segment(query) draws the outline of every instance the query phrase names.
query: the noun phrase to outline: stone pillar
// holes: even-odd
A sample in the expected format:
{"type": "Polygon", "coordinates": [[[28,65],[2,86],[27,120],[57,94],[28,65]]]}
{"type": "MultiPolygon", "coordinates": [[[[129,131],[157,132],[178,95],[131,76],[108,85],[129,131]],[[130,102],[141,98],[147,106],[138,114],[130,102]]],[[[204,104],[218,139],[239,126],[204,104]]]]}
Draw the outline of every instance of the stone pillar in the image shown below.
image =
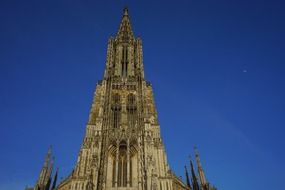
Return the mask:
{"type": "MultiPolygon", "coordinates": [[[[138,172],[137,177],[138,175],[138,190],[142,190],[142,172],[141,161],[142,163],[141,155],[141,151],[139,151],[137,155],[137,167],[136,171],[138,172]]],[[[138,143],[140,146],[141,142],[141,137],[139,137],[138,139],[138,143]]]]}
{"type": "Polygon", "coordinates": [[[115,187],[118,187],[118,170],[119,156],[119,141],[117,141],[116,154],[116,164],[115,168],[116,167],[115,174],[116,178],[115,176],[115,187]]]}
{"type": "Polygon", "coordinates": [[[130,185],[130,169],[131,171],[130,164],[130,143],[128,138],[127,143],[127,187],[131,186],[130,185]]]}

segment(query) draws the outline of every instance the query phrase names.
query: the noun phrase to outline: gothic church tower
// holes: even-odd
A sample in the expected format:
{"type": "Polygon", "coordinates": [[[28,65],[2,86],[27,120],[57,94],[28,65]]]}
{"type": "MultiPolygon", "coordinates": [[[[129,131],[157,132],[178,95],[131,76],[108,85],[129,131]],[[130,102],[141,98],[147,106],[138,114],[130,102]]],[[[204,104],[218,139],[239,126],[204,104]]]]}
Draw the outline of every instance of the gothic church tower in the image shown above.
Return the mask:
{"type": "Polygon", "coordinates": [[[103,80],[98,82],[96,88],[84,139],[79,153],[76,165],[72,174],[59,184],[58,189],[81,190],[89,189],[96,190],[161,190],[184,189],[184,184],[175,177],[176,183],[176,188],[173,187],[173,175],[169,168],[163,143],[161,138],[156,109],[153,96],[153,92],[151,84],[145,80],[144,75],[142,51],[142,42],[140,38],[136,38],[133,33],[129,17],[128,10],[124,9],[122,20],[119,27],[119,30],[115,38],[111,37],[108,43],[106,66],[103,80]]]}

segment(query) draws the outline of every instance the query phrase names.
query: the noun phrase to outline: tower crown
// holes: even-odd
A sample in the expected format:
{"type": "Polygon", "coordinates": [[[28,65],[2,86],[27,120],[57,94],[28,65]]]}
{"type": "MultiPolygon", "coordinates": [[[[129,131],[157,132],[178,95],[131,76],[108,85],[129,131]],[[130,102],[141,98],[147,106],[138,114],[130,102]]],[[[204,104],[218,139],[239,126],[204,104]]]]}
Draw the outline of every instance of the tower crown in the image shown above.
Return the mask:
{"type": "Polygon", "coordinates": [[[120,24],[118,32],[116,38],[117,40],[123,42],[127,42],[133,40],[134,40],[134,35],[132,29],[130,20],[128,12],[128,9],[126,8],[124,8],[122,20],[120,24]]]}
{"type": "Polygon", "coordinates": [[[142,43],[140,39],[135,37],[133,33],[129,16],[128,9],[124,8],[123,14],[121,22],[119,26],[119,29],[115,38],[115,39],[111,37],[108,44],[106,69],[104,74],[105,78],[109,77],[116,78],[120,78],[126,81],[125,79],[129,79],[140,76],[138,77],[144,78],[144,75],[142,59],[142,43]]]}

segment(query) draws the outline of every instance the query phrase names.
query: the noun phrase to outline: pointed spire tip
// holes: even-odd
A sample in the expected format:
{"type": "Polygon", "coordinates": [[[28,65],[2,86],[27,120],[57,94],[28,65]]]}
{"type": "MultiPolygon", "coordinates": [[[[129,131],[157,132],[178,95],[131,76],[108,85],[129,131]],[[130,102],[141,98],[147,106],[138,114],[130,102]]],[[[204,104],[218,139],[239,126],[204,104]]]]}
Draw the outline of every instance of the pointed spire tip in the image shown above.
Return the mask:
{"type": "Polygon", "coordinates": [[[124,12],[124,16],[127,16],[128,14],[128,7],[126,5],[123,11],[124,12]]]}

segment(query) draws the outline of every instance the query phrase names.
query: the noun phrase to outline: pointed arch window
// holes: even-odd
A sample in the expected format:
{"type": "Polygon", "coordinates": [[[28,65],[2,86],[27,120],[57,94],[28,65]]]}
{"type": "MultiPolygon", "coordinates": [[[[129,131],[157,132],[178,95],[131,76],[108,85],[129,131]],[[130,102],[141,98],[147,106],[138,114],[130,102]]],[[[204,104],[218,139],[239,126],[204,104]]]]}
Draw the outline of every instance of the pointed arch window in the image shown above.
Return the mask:
{"type": "Polygon", "coordinates": [[[119,153],[118,168],[118,187],[126,187],[127,185],[127,144],[124,142],[123,141],[120,145],[119,149],[119,153]]]}
{"type": "Polygon", "coordinates": [[[128,47],[125,45],[124,45],[122,50],[122,54],[121,69],[121,76],[123,77],[127,77],[128,67],[128,47]]]}
{"type": "Polygon", "coordinates": [[[112,98],[112,105],[111,110],[112,108],[112,122],[113,128],[118,128],[119,126],[120,120],[121,110],[120,95],[118,94],[114,94],[112,98]]]}
{"type": "Polygon", "coordinates": [[[135,142],[128,143],[130,144],[128,145],[124,140],[119,143],[118,147],[114,146],[111,147],[114,147],[110,149],[111,154],[110,154],[113,167],[112,172],[112,186],[115,187],[128,187],[126,186],[132,187],[133,185],[133,171],[135,171],[135,169],[133,163],[135,163],[135,161],[137,154],[137,150],[135,147],[135,142]]]}
{"type": "Polygon", "coordinates": [[[127,109],[128,117],[129,125],[132,127],[134,127],[136,123],[137,117],[137,111],[136,102],[135,95],[133,94],[129,94],[127,98],[127,109]]]}

